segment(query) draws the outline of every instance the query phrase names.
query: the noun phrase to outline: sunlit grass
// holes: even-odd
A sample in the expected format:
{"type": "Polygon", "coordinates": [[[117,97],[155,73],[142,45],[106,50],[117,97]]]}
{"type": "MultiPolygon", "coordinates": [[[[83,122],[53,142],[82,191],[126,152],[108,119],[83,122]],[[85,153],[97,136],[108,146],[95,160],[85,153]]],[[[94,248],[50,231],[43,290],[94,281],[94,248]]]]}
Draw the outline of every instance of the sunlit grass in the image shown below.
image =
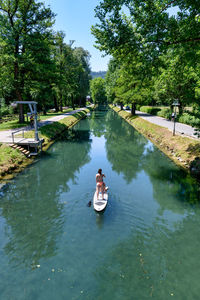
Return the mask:
{"type": "Polygon", "coordinates": [[[141,133],[149,139],[159,148],[173,160],[177,163],[184,166],[189,166],[192,161],[197,157],[200,156],[200,141],[178,135],[173,136],[171,131],[166,128],[151,123],[141,118],[136,116],[132,116],[129,112],[125,111],[121,111],[118,107],[111,106],[119,115],[125,119],[135,128],[141,133]]]}
{"type": "MultiPolygon", "coordinates": [[[[23,123],[19,123],[18,118],[18,116],[16,116],[16,120],[9,121],[0,123],[0,130],[7,130],[12,129],[19,128],[30,125],[30,121],[26,121],[23,123]]],[[[59,113],[53,112],[48,112],[47,115],[42,115],[38,114],[38,119],[42,121],[43,120],[49,119],[49,118],[61,115],[64,113],[67,113],[73,111],[73,109],[71,108],[67,108],[69,109],[63,110],[63,112],[57,112],[59,113]]],[[[78,109],[77,107],[76,109],[78,109]]],[[[26,117],[25,118],[26,120],[26,117]]]]}
{"type": "Polygon", "coordinates": [[[70,108],[66,110],[63,110],[63,112],[56,112],[58,113],[54,112],[48,112],[47,115],[39,115],[39,119],[41,120],[45,120],[51,117],[53,117],[61,115],[65,113],[67,113],[73,111],[73,110],[74,109],[70,108]]]}
{"type": "MultiPolygon", "coordinates": [[[[51,122],[53,123],[39,128],[39,137],[44,139],[43,149],[47,149],[55,139],[61,135],[67,129],[75,124],[89,112],[90,112],[90,109],[86,109],[83,111],[81,111],[74,114],[66,117],[58,122],[51,122]]],[[[20,170],[24,164],[27,164],[27,159],[22,153],[15,149],[13,149],[7,145],[0,144],[0,178],[3,178],[9,174],[12,174],[13,170],[20,170]]],[[[34,138],[35,134],[33,130],[24,133],[24,138],[34,138]]],[[[60,115],[55,113],[51,113],[48,117],[56,115],[60,115]]],[[[67,110],[68,112],[71,110],[67,110]]]]}
{"type": "Polygon", "coordinates": [[[13,149],[7,145],[5,144],[0,144],[0,177],[11,172],[15,169],[22,163],[24,159],[24,155],[17,150],[13,149]]]}
{"type": "Polygon", "coordinates": [[[7,130],[11,129],[20,128],[26,126],[30,124],[29,122],[19,123],[19,121],[17,120],[11,120],[13,121],[4,122],[0,124],[0,128],[1,132],[3,130],[7,130]]]}

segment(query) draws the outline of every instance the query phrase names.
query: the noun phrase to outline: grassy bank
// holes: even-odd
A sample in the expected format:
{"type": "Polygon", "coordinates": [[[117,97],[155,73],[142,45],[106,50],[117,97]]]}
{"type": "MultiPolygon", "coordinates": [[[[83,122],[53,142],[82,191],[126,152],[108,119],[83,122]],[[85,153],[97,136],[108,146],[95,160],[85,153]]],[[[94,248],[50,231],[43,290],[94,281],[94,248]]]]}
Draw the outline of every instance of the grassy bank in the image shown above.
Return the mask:
{"type": "Polygon", "coordinates": [[[193,167],[195,162],[199,161],[198,159],[200,155],[200,142],[196,140],[190,138],[184,137],[178,135],[174,136],[172,134],[168,129],[151,123],[143,119],[136,116],[132,116],[129,112],[125,111],[121,111],[119,107],[110,106],[114,110],[123,118],[128,122],[141,133],[150,140],[162,151],[169,157],[177,164],[185,169],[194,171],[195,167],[193,167]]]}
{"type": "MultiPolygon", "coordinates": [[[[18,150],[12,148],[5,144],[0,144],[0,180],[4,180],[12,178],[15,174],[21,171],[25,167],[30,164],[33,163],[34,159],[30,159],[26,157],[18,150]]],[[[69,128],[73,126],[89,113],[91,109],[86,109],[76,113],[63,119],[58,122],[54,122],[51,124],[44,126],[39,129],[39,137],[44,138],[43,151],[46,151],[53,142],[65,131],[69,128]]],[[[34,137],[34,131],[29,131],[25,133],[25,137],[34,137]]]]}
{"type": "MultiPolygon", "coordinates": [[[[19,117],[18,115],[14,115],[13,118],[15,119],[11,120],[7,120],[3,118],[3,120],[0,124],[0,131],[24,127],[30,125],[30,121],[26,121],[24,123],[19,123],[19,117]]],[[[47,114],[45,115],[38,115],[39,120],[45,120],[52,117],[62,115],[64,113],[71,112],[72,110],[73,109],[69,108],[65,110],[62,111],[64,112],[47,112],[47,114]]],[[[25,115],[25,120],[26,120],[26,116],[25,115]]],[[[77,107],[76,109],[78,109],[77,107]]]]}

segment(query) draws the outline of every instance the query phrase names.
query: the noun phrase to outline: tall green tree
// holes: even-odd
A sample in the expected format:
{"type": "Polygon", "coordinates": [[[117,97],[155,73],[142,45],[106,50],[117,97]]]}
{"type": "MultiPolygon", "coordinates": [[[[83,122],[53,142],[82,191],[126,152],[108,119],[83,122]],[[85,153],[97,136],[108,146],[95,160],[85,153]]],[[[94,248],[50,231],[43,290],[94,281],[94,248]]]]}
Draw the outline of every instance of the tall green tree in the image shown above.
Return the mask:
{"type": "Polygon", "coordinates": [[[120,67],[120,75],[116,82],[115,94],[124,101],[131,97],[134,101],[143,101],[147,103],[152,103],[164,101],[170,103],[177,99],[180,101],[181,107],[198,101],[198,66],[200,43],[200,28],[199,5],[198,1],[188,0],[179,0],[175,1],[161,0],[118,0],[114,2],[110,0],[102,0],[96,8],[96,16],[99,22],[92,28],[92,32],[95,36],[96,40],[96,47],[107,54],[111,54],[118,63],[120,67]],[[169,9],[176,6],[177,11],[177,15],[169,14],[169,9]]]}
{"type": "Polygon", "coordinates": [[[103,78],[99,77],[95,78],[90,81],[90,90],[93,101],[96,104],[106,104],[107,102],[106,92],[105,87],[105,80],[103,78]]]}
{"type": "Polygon", "coordinates": [[[78,89],[76,94],[76,98],[79,105],[85,105],[86,101],[86,96],[88,95],[90,87],[89,82],[91,79],[91,77],[90,72],[91,74],[90,65],[90,57],[91,57],[89,52],[81,47],[79,47],[74,49],[74,55],[78,61],[80,66],[79,71],[78,77],[77,79],[78,89]]]}
{"type": "MultiPolygon", "coordinates": [[[[7,70],[11,69],[10,77],[11,77],[12,86],[10,89],[14,99],[21,101],[24,97],[24,91],[26,76],[30,71],[33,64],[35,54],[37,54],[41,50],[39,46],[38,39],[41,40],[41,35],[44,39],[49,36],[51,27],[54,21],[54,14],[49,8],[45,8],[44,3],[39,3],[34,0],[0,0],[0,39],[1,65],[6,66],[7,70]],[[29,55],[26,55],[28,51],[29,55]],[[34,44],[30,41],[35,42],[34,44]]],[[[22,106],[21,107],[20,121],[23,121],[22,106]]]]}
{"type": "Polygon", "coordinates": [[[98,24],[92,27],[92,31],[96,38],[98,47],[102,50],[114,55],[116,52],[127,53],[136,49],[143,52],[147,59],[153,59],[163,51],[170,46],[183,45],[195,47],[200,43],[199,1],[187,0],[179,0],[175,1],[163,0],[140,0],[118,0],[114,1],[110,0],[103,0],[96,8],[96,16],[99,20],[98,24]],[[176,16],[169,14],[169,9],[176,6],[179,10],[176,16]],[[126,16],[124,13],[126,8],[126,16]]]}

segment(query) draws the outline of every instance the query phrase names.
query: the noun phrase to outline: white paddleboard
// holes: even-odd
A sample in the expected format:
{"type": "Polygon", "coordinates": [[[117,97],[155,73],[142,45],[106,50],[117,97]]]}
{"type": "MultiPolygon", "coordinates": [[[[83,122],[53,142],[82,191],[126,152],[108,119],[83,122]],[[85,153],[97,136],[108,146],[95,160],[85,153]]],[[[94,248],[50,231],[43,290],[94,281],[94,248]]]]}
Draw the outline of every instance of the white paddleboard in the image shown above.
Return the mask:
{"type": "Polygon", "coordinates": [[[97,195],[96,191],[95,191],[93,199],[93,204],[94,210],[98,212],[103,211],[106,207],[108,200],[108,192],[104,193],[104,195],[101,194],[103,193],[99,193],[99,196],[97,200],[97,195]],[[102,197],[102,196],[104,196],[103,200],[102,197]]]}

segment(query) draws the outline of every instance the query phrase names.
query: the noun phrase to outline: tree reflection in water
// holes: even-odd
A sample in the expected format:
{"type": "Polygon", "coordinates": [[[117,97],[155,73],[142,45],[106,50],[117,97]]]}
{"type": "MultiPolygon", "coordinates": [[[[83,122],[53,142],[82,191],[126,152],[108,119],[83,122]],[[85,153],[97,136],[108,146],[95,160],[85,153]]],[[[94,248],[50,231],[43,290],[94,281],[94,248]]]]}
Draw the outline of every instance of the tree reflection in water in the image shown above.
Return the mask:
{"type": "Polygon", "coordinates": [[[109,111],[107,115],[106,128],[105,139],[106,137],[106,145],[107,157],[112,166],[112,169],[118,173],[118,174],[122,173],[127,183],[131,182],[133,178],[136,178],[137,174],[142,168],[142,162],[143,158],[144,148],[147,143],[147,140],[122,119],[116,116],[114,112],[109,111]]]}
{"type": "Polygon", "coordinates": [[[5,233],[7,237],[8,241],[4,249],[5,253],[9,256],[10,261],[16,266],[23,264],[26,266],[34,268],[38,265],[41,258],[53,256],[56,254],[56,242],[62,232],[64,220],[62,212],[64,204],[60,200],[60,195],[64,192],[69,191],[68,180],[76,181],[76,177],[75,173],[79,171],[81,167],[90,161],[89,151],[91,147],[90,134],[88,128],[82,129],[77,128],[77,130],[70,130],[63,138],[63,140],[55,144],[47,155],[38,163],[27,169],[11,183],[1,199],[1,215],[6,219],[5,233]]]}
{"type": "Polygon", "coordinates": [[[96,110],[91,115],[90,124],[90,128],[92,132],[95,137],[102,137],[100,136],[104,135],[106,126],[105,112],[100,111],[96,110]]]}
{"type": "Polygon", "coordinates": [[[199,203],[200,197],[200,189],[198,184],[196,180],[183,170],[178,167],[172,162],[163,154],[160,151],[157,147],[154,146],[146,150],[146,154],[143,158],[143,168],[147,174],[148,174],[152,184],[153,185],[154,197],[162,207],[165,207],[165,210],[169,209],[176,213],[180,213],[181,207],[182,207],[181,213],[185,212],[184,211],[184,206],[176,205],[176,200],[180,201],[183,203],[195,204],[199,203]]]}

